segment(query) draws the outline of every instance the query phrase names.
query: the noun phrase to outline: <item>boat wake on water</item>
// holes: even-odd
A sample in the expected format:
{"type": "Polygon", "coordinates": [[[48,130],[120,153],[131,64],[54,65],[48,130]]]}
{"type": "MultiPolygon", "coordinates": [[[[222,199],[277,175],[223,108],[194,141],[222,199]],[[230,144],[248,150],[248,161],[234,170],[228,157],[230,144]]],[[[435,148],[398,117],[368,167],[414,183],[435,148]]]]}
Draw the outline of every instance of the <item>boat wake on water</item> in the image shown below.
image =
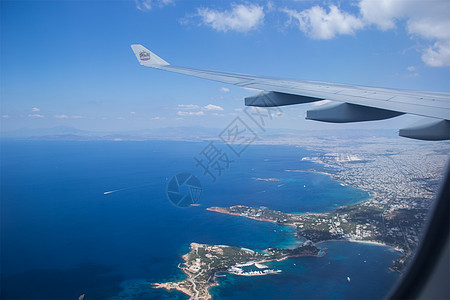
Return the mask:
{"type": "Polygon", "coordinates": [[[124,188],[108,191],[107,191],[102,194],[107,195],[113,193],[119,192],[121,191],[128,190],[136,188],[138,188],[150,185],[151,184],[146,184],[142,185],[135,186],[124,188]]]}

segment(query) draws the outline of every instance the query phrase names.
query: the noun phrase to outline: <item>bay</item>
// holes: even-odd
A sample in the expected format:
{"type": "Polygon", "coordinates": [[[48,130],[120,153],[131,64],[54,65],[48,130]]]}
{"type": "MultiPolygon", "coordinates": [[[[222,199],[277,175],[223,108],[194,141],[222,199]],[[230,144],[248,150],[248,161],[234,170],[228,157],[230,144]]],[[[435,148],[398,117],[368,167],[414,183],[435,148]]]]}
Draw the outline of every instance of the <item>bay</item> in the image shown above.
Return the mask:
{"type": "MultiPolygon", "coordinates": [[[[192,242],[229,245],[261,250],[270,247],[293,247],[299,242],[295,237],[293,228],[205,211],[206,207],[235,205],[262,206],[287,212],[321,212],[367,199],[367,192],[341,185],[322,174],[303,172],[285,172],[286,169],[306,170],[321,167],[300,158],[313,155],[312,151],[292,146],[251,146],[239,157],[227,152],[233,162],[214,181],[193,161],[208,143],[158,141],[130,142],[93,141],[85,142],[51,141],[13,141],[3,140],[1,146],[1,258],[2,298],[73,299],[84,293],[96,299],[117,298],[164,298],[186,299],[184,294],[152,289],[150,283],[180,279],[184,276],[177,267],[192,242]],[[167,183],[175,174],[188,171],[200,179],[203,190],[198,207],[178,208],[169,201],[166,194],[167,183]],[[260,181],[255,178],[275,178],[280,181],[260,181]]],[[[369,256],[380,255],[383,259],[372,273],[380,279],[379,291],[386,293],[397,275],[386,271],[396,253],[368,245],[331,243],[324,258],[314,259],[300,258],[296,264],[302,271],[287,266],[282,275],[234,278],[230,274],[213,293],[219,299],[226,298],[259,297],[262,284],[270,290],[284,282],[282,294],[264,293],[279,298],[290,297],[286,291],[290,289],[297,295],[311,295],[306,291],[322,283],[342,279],[329,265],[325,275],[314,271],[326,267],[331,258],[343,249],[349,265],[354,265],[352,250],[368,249],[369,256]],[[239,286],[245,283],[249,287],[243,291],[239,286]],[[295,283],[300,278],[305,285],[295,283]]],[[[323,293],[344,298],[359,293],[369,296],[366,286],[356,282],[349,285],[325,285],[323,293]]]]}

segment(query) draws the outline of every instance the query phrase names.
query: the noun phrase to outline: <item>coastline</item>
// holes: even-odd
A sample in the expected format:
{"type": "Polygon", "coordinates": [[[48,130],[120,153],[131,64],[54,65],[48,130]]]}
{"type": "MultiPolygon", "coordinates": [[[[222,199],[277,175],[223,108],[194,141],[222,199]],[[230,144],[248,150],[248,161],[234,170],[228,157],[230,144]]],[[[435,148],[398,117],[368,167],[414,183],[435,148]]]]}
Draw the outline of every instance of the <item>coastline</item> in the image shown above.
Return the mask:
{"type": "MultiPolygon", "coordinates": [[[[346,186],[354,188],[368,193],[369,197],[368,198],[355,203],[353,204],[360,204],[373,199],[377,197],[378,193],[375,191],[368,190],[360,187],[354,184],[349,184],[337,178],[335,178],[334,174],[330,173],[325,172],[327,171],[311,170],[292,170],[286,169],[283,171],[290,173],[308,173],[319,174],[328,176],[331,180],[336,182],[340,184],[342,186],[346,186]]],[[[346,206],[348,205],[343,205],[346,206]]],[[[304,213],[299,213],[302,214],[304,213]]]]}
{"type": "Polygon", "coordinates": [[[371,241],[367,241],[359,240],[349,239],[348,242],[358,243],[374,245],[387,247],[399,252],[403,254],[404,254],[404,250],[400,248],[386,244],[385,244],[381,242],[371,241]]]}
{"type": "MultiPolygon", "coordinates": [[[[312,240],[314,245],[319,246],[321,243],[339,241],[364,244],[369,245],[373,245],[386,247],[394,251],[401,253],[403,257],[408,254],[406,250],[400,247],[388,244],[385,243],[379,240],[374,240],[366,239],[368,240],[349,238],[350,237],[335,238],[332,236],[328,237],[319,237],[319,240],[313,241],[315,240],[310,237],[302,235],[302,230],[298,228],[298,224],[302,221],[294,217],[296,216],[308,217],[311,216],[320,217],[320,216],[324,217],[335,210],[333,210],[327,213],[316,213],[294,214],[284,213],[284,221],[279,220],[280,215],[276,214],[270,214],[270,210],[261,209],[239,205],[238,205],[227,208],[215,207],[206,208],[207,210],[229,215],[238,216],[263,222],[269,222],[285,226],[292,226],[296,229],[294,234],[298,240],[312,240]],[[265,215],[265,212],[269,212],[269,215],[265,215]]],[[[389,270],[394,271],[399,271],[398,268],[391,267],[389,270]]],[[[360,205],[367,201],[362,201],[355,205],[360,205]]],[[[343,206],[337,209],[341,209],[348,206],[343,206]]],[[[277,213],[279,211],[273,211],[277,213]]]]}
{"type": "Polygon", "coordinates": [[[182,257],[185,262],[178,264],[178,268],[182,270],[187,277],[180,281],[167,282],[163,283],[152,283],[153,288],[162,288],[168,290],[175,289],[189,296],[189,299],[211,299],[210,288],[219,285],[216,279],[217,275],[225,273],[241,276],[259,276],[277,274],[281,273],[281,270],[271,269],[263,263],[278,261],[282,261],[291,257],[301,257],[305,256],[320,257],[325,256],[325,250],[312,245],[304,245],[295,249],[275,248],[268,248],[260,252],[249,249],[223,245],[211,245],[207,244],[191,243],[189,253],[183,255],[182,257]],[[255,270],[245,271],[242,267],[254,266],[258,269],[255,270]]]}
{"type": "Polygon", "coordinates": [[[386,244],[381,242],[364,240],[346,239],[329,239],[331,240],[326,240],[315,243],[318,245],[329,242],[344,242],[357,243],[371,245],[381,246],[389,248],[399,252],[403,254],[404,253],[403,249],[386,244]]]}
{"type": "MultiPolygon", "coordinates": [[[[207,211],[211,211],[229,215],[244,217],[250,219],[263,222],[269,222],[277,224],[277,222],[269,219],[253,217],[251,216],[243,216],[237,213],[230,212],[223,208],[219,207],[210,207],[206,208],[207,211]]],[[[241,206],[239,205],[238,205],[236,206],[241,206]]]]}
{"type": "MultiPolygon", "coordinates": [[[[320,170],[283,170],[286,172],[299,172],[320,174],[325,175],[331,180],[341,185],[357,189],[368,194],[357,198],[355,203],[348,204],[322,212],[312,213],[307,212],[301,213],[285,213],[277,211],[266,210],[267,207],[249,207],[241,205],[232,206],[228,208],[218,207],[208,207],[206,210],[234,216],[238,216],[262,222],[269,222],[280,225],[289,226],[294,226],[297,237],[302,239],[299,233],[303,227],[303,223],[311,224],[318,227],[317,232],[325,232],[323,223],[328,223],[324,218],[329,218],[329,224],[334,227],[329,227],[329,235],[309,234],[308,242],[318,246],[324,243],[331,242],[345,242],[356,243],[386,247],[400,253],[405,257],[409,250],[400,248],[403,244],[392,243],[389,239],[378,240],[377,237],[385,237],[385,231],[381,232],[379,225],[373,225],[371,228],[371,224],[379,224],[378,219],[380,217],[384,220],[383,214],[386,210],[386,206],[380,208],[384,195],[383,190],[372,190],[369,183],[363,182],[364,184],[350,180],[332,171],[320,170]],[[297,218],[294,216],[314,216],[323,218],[319,221],[297,218]],[[347,224],[347,220],[356,224],[356,230],[349,228],[349,224],[345,227],[341,224],[347,224]],[[331,218],[336,210],[339,217],[331,218]],[[347,237],[339,238],[339,233],[347,237]],[[359,214],[359,219],[353,217],[359,214]],[[368,240],[360,239],[358,238],[368,238],[368,240]],[[377,222],[369,222],[375,220],[376,218],[377,222]],[[385,241],[391,243],[386,245],[385,241]],[[342,227],[345,231],[342,234],[342,227]],[[361,217],[365,217],[362,222],[361,217]]],[[[392,272],[400,272],[403,263],[401,260],[400,263],[388,269],[392,272]]],[[[257,178],[253,177],[252,180],[263,181],[281,181],[276,178],[257,178]]],[[[252,276],[267,275],[262,273],[249,274],[247,273],[239,274],[232,272],[227,272],[235,275],[246,276],[252,276]]],[[[285,257],[277,261],[286,260],[289,257],[285,257]]],[[[392,260],[393,264],[397,261],[392,260]]],[[[305,228],[304,232],[308,232],[305,228]]]]}

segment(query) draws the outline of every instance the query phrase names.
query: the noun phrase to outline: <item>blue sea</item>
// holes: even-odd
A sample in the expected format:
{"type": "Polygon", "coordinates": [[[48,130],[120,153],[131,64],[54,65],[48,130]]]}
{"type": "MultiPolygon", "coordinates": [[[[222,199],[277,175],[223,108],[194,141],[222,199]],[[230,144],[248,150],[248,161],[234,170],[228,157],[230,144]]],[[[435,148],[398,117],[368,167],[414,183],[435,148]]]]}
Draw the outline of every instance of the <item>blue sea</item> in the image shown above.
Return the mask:
{"type": "MultiPolygon", "coordinates": [[[[294,230],[289,227],[206,211],[209,206],[228,206],[240,204],[298,213],[328,211],[340,206],[357,203],[370,197],[368,192],[345,186],[331,180],[327,175],[305,172],[286,172],[287,169],[304,170],[322,167],[301,158],[314,155],[312,151],[292,146],[250,146],[238,157],[228,153],[233,162],[213,182],[193,160],[209,143],[197,142],[153,141],[138,142],[88,141],[18,141],[2,140],[1,148],[1,299],[77,299],[82,293],[88,299],[188,299],[180,292],[152,288],[151,283],[178,280],[185,276],[176,266],[182,262],[181,255],[187,253],[191,242],[229,245],[261,250],[270,247],[293,247],[300,242],[294,235],[294,230]],[[168,201],[166,190],[169,180],[175,175],[184,172],[192,173],[200,180],[203,188],[198,207],[181,208],[168,201]],[[254,178],[276,178],[281,181],[258,181],[254,178]]],[[[271,267],[283,270],[280,274],[265,276],[249,277],[229,275],[219,278],[220,285],[210,290],[215,299],[379,299],[385,296],[399,276],[387,269],[400,254],[387,247],[345,242],[328,242],[320,245],[328,249],[324,258],[304,257],[269,263],[271,267]]]]}

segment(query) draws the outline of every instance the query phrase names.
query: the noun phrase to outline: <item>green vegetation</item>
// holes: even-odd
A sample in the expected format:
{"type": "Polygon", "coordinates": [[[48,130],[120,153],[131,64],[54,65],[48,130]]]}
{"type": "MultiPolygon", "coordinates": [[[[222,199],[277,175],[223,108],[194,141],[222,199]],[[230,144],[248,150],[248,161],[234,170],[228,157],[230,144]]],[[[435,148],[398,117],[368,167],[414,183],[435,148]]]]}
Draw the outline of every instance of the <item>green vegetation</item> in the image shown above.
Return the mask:
{"type": "MultiPolygon", "coordinates": [[[[217,284],[215,279],[216,273],[231,272],[235,275],[237,270],[239,275],[245,275],[250,276],[253,274],[244,274],[238,267],[241,265],[249,265],[283,259],[290,257],[305,256],[319,256],[325,254],[322,250],[314,246],[309,244],[293,249],[287,249],[271,248],[267,249],[262,252],[256,252],[249,249],[227,246],[208,245],[202,244],[192,243],[190,252],[183,257],[185,261],[184,266],[180,267],[187,276],[187,279],[177,282],[171,282],[159,284],[155,284],[155,288],[177,289],[187,294],[193,299],[210,299],[209,288],[217,284]]],[[[274,270],[258,271],[255,275],[264,275],[276,273],[274,270]]]]}
{"type": "MultiPolygon", "coordinates": [[[[244,206],[235,206],[227,208],[219,208],[213,207],[208,210],[245,217],[262,221],[269,221],[284,225],[291,225],[296,227],[298,236],[314,243],[331,240],[345,240],[375,242],[394,247],[403,252],[404,256],[393,263],[392,270],[400,271],[404,266],[410,257],[414,248],[410,245],[417,245],[418,240],[411,240],[411,234],[406,234],[415,230],[418,232],[422,227],[427,210],[423,209],[400,209],[387,213],[382,209],[376,206],[370,206],[362,203],[358,204],[342,207],[327,213],[317,214],[290,214],[263,208],[256,208],[244,206]]],[[[283,251],[277,251],[271,253],[274,255],[279,253],[294,256],[292,252],[288,254],[284,248],[283,251]]]]}

